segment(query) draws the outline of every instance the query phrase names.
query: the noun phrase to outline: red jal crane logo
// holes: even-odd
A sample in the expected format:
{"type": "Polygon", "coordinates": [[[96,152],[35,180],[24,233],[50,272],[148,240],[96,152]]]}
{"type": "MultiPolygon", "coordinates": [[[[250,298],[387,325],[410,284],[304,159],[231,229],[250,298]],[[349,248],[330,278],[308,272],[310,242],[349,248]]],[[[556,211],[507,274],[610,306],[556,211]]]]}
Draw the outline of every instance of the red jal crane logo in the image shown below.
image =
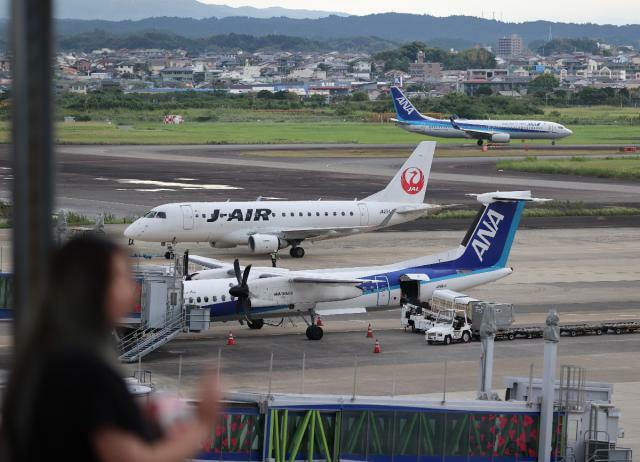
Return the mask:
{"type": "Polygon", "coordinates": [[[402,172],[401,177],[401,184],[404,191],[409,194],[416,194],[420,192],[424,187],[424,175],[421,169],[413,167],[409,167],[402,172]]]}

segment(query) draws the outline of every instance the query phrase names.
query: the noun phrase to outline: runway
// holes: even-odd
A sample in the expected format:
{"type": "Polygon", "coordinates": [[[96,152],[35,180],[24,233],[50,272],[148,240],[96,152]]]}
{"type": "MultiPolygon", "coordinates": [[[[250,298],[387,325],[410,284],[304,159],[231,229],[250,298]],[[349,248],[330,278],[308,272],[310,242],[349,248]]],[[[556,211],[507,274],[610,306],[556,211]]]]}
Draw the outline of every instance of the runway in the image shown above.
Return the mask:
{"type": "MultiPolygon", "coordinates": [[[[59,146],[57,152],[58,178],[57,207],[74,210],[89,215],[106,212],[119,216],[139,215],[151,207],[167,202],[194,201],[254,200],[258,197],[285,199],[349,199],[365,197],[383,188],[404,161],[402,157],[267,157],[218,146],[59,146]]],[[[634,182],[558,175],[507,173],[496,170],[496,158],[489,156],[459,158],[435,157],[426,197],[427,202],[446,204],[473,204],[474,200],[464,194],[501,189],[532,189],[537,196],[562,201],[579,201],[588,204],[640,204],[640,186],[634,182]]],[[[4,145],[0,151],[0,197],[8,200],[11,186],[8,149],[4,145]]]]}

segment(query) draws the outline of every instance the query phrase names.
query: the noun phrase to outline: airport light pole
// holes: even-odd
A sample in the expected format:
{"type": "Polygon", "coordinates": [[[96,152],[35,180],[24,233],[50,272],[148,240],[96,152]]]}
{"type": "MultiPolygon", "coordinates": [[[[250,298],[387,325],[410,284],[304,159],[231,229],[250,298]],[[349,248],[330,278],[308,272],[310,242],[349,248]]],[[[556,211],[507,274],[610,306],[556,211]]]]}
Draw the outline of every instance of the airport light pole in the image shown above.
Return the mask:
{"type": "Polygon", "coordinates": [[[546,326],[543,333],[544,343],[544,365],[541,409],[540,428],[540,435],[538,453],[538,462],[549,462],[551,458],[552,446],[553,424],[555,393],[555,378],[558,342],[560,337],[559,318],[555,310],[550,310],[546,320],[546,326]]]}
{"type": "Polygon", "coordinates": [[[52,36],[52,0],[12,0],[11,22],[12,70],[12,123],[13,223],[13,270],[15,331],[16,343],[18,347],[25,330],[33,321],[34,306],[40,301],[45,283],[52,240],[53,169],[52,102],[52,36]]]}

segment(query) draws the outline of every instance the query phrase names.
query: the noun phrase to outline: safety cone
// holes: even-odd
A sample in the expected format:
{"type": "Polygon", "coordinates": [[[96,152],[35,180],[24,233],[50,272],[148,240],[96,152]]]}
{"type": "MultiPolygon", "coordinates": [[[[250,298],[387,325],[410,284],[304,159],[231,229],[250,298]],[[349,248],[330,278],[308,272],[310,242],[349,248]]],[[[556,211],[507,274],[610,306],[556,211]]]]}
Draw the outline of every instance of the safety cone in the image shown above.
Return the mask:
{"type": "Polygon", "coordinates": [[[231,331],[229,331],[229,334],[227,340],[227,345],[230,346],[236,345],[236,341],[231,331]]]}
{"type": "Polygon", "coordinates": [[[322,320],[320,316],[317,316],[315,322],[316,326],[322,327],[323,325],[323,324],[322,320]]]}
{"type": "Polygon", "coordinates": [[[374,347],[373,353],[378,354],[376,353],[381,353],[381,349],[379,341],[376,339],[374,347]]]}
{"type": "Polygon", "coordinates": [[[366,336],[368,338],[373,338],[373,331],[370,323],[369,323],[366,336]]]}

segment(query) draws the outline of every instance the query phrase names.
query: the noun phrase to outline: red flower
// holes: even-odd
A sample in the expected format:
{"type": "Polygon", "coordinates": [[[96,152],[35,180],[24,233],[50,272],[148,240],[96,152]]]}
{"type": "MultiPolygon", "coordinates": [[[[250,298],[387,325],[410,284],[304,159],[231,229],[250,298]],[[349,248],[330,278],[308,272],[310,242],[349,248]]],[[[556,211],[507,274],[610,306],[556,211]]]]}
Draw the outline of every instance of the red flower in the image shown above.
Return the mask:
{"type": "Polygon", "coordinates": [[[506,442],[505,438],[502,435],[498,435],[498,447],[503,446],[504,446],[506,442]]]}
{"type": "Polygon", "coordinates": [[[517,424],[518,422],[518,415],[516,415],[514,414],[511,418],[511,422],[517,424]]]}
{"type": "Polygon", "coordinates": [[[228,442],[227,438],[224,438],[222,441],[222,447],[227,448],[228,446],[228,442]]]}
{"type": "Polygon", "coordinates": [[[486,416],[484,415],[481,416],[481,421],[485,421],[486,420],[486,416]]]}
{"type": "Polygon", "coordinates": [[[529,438],[533,440],[537,439],[538,434],[537,429],[532,429],[529,434],[529,438]]]}
{"type": "Polygon", "coordinates": [[[496,429],[494,428],[496,427],[492,426],[489,431],[490,431],[491,434],[495,434],[496,429]]]}
{"type": "Polygon", "coordinates": [[[237,439],[233,437],[232,436],[231,443],[231,447],[236,447],[237,443],[237,439]]]}
{"type": "Polygon", "coordinates": [[[527,415],[524,415],[523,422],[523,426],[526,427],[532,424],[533,424],[534,420],[531,416],[527,415]]]}
{"type": "Polygon", "coordinates": [[[516,433],[514,429],[512,429],[508,431],[509,438],[513,440],[515,437],[515,433],[516,433]]]}
{"type": "Polygon", "coordinates": [[[508,422],[508,418],[505,416],[498,418],[499,422],[499,425],[500,429],[504,429],[506,426],[508,422]]]}
{"type": "Polygon", "coordinates": [[[232,422],[230,426],[231,432],[236,432],[237,428],[237,424],[234,422],[232,422]]]}
{"type": "Polygon", "coordinates": [[[484,441],[485,437],[485,436],[484,434],[480,434],[480,441],[484,441]]]}
{"type": "Polygon", "coordinates": [[[525,440],[525,436],[523,432],[518,438],[517,437],[516,443],[518,447],[521,451],[525,451],[526,447],[525,440]]]}
{"type": "Polygon", "coordinates": [[[532,448],[529,448],[528,451],[528,455],[531,457],[537,457],[537,453],[536,449],[532,448]]]}

